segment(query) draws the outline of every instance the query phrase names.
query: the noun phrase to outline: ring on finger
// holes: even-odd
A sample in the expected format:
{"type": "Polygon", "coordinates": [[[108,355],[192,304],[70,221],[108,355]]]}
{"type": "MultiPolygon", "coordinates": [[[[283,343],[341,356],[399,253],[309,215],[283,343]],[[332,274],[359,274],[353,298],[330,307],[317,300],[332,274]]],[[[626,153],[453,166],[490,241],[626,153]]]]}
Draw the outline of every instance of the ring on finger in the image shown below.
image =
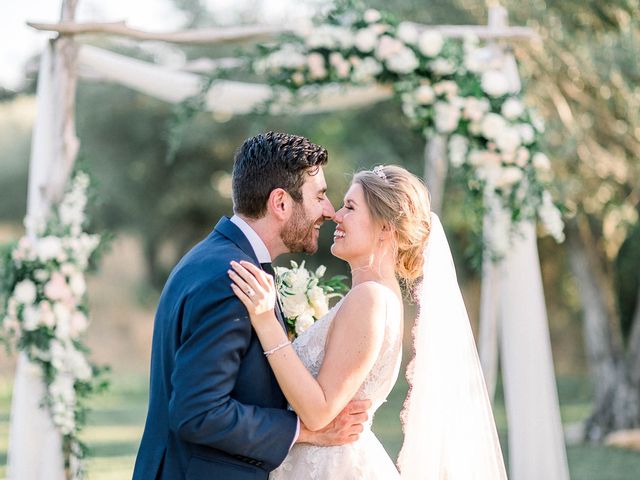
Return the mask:
{"type": "Polygon", "coordinates": [[[246,292],[249,297],[253,297],[255,295],[255,291],[253,289],[249,288],[248,288],[246,292]]]}

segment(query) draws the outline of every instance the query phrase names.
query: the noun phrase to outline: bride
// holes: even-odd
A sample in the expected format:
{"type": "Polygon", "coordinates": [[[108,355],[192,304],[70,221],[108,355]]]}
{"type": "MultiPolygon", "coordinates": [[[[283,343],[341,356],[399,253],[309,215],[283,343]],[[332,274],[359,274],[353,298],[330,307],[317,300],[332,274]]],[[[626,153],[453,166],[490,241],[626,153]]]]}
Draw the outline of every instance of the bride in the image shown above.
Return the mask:
{"type": "Polygon", "coordinates": [[[384,166],[356,174],[344,199],[344,205],[335,215],[336,228],[331,253],[349,263],[352,275],[352,289],[342,300],[291,344],[275,316],[276,291],[272,277],[248,262],[234,263],[231,275],[233,290],[246,307],[275,376],[290,405],[308,429],[317,430],[329,424],[351,399],[371,399],[372,405],[369,413],[370,419],[392,390],[400,370],[403,327],[402,283],[420,303],[420,314],[413,331],[415,357],[407,369],[410,389],[402,414],[404,441],[398,462],[400,474],[367,423],[356,442],[344,446],[322,447],[301,443],[294,445],[283,463],[271,473],[270,479],[392,480],[397,479],[460,480],[493,480],[506,479],[501,450],[473,339],[446,238],[438,217],[430,213],[428,191],[419,179],[399,166],[384,166]]]}

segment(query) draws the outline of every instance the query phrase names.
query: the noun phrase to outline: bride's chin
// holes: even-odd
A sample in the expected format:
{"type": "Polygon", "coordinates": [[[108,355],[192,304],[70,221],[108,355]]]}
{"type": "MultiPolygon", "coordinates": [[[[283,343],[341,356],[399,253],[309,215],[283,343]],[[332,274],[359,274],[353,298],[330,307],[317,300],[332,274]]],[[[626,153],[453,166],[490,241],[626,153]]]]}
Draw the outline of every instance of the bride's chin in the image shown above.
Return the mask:
{"type": "Polygon", "coordinates": [[[331,245],[330,250],[330,251],[333,256],[342,260],[345,260],[343,255],[342,255],[340,251],[340,248],[335,242],[331,245]]]}

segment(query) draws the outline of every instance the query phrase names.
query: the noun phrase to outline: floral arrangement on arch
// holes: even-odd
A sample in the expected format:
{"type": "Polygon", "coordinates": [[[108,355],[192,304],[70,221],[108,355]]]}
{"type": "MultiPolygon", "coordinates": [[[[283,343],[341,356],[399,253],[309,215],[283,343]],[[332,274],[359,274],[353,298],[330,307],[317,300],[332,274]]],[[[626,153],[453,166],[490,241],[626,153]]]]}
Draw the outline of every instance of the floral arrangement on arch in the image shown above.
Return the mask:
{"type": "Polygon", "coordinates": [[[275,267],[277,290],[282,311],[285,317],[290,337],[295,338],[301,334],[328,312],[330,298],[341,297],[348,291],[348,287],[343,283],[345,276],[335,276],[327,280],[323,278],[327,268],[322,265],[314,271],[306,269],[304,260],[299,266],[295,261],[291,261],[291,268],[283,267],[275,267]]]}
{"type": "MultiPolygon", "coordinates": [[[[313,86],[332,84],[369,85],[376,83],[391,85],[402,104],[403,111],[414,127],[428,139],[438,134],[448,135],[448,152],[451,165],[462,170],[470,192],[482,200],[487,192],[494,192],[510,214],[511,225],[515,227],[519,221],[538,217],[546,230],[560,243],[564,238],[561,215],[547,188],[550,177],[550,159],[539,149],[538,140],[544,129],[543,121],[524,105],[518,91],[513,91],[504,72],[503,58],[497,58],[475,38],[469,37],[462,40],[446,39],[435,30],[423,30],[409,22],[398,23],[391,15],[372,9],[357,8],[352,2],[345,2],[311,25],[283,37],[280,43],[261,46],[252,68],[258,73],[264,74],[274,86],[284,87],[299,96],[313,95],[313,86]]],[[[494,253],[503,254],[508,247],[508,235],[494,239],[494,245],[489,246],[494,253]]]]}
{"type": "Polygon", "coordinates": [[[83,229],[89,177],[81,172],[76,174],[62,200],[53,213],[49,222],[38,227],[35,238],[24,236],[5,254],[0,296],[0,336],[10,351],[14,349],[26,354],[33,366],[37,367],[46,387],[42,407],[48,409],[54,426],[61,433],[67,478],[82,478],[84,469],[81,461],[87,449],[78,436],[87,416],[86,397],[107,385],[100,377],[105,369],[90,363],[87,357],[88,350],[81,339],[88,326],[85,272],[101,241],[100,236],[86,233],[83,229]]]}

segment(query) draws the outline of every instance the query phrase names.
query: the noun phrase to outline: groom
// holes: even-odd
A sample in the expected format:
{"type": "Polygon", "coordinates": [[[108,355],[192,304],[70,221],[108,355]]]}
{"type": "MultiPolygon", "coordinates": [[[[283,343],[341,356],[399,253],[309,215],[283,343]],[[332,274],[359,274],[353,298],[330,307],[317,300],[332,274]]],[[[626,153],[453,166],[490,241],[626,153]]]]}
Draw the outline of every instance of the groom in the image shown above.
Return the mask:
{"type": "MultiPolygon", "coordinates": [[[[147,419],[133,475],[134,480],[168,479],[211,480],[267,479],[269,473],[281,463],[294,443],[301,442],[323,445],[339,445],[355,441],[367,416],[368,402],[352,402],[325,430],[310,432],[287,407],[287,403],[266,360],[245,308],[233,293],[227,273],[231,261],[248,260],[272,274],[271,261],[286,252],[314,253],[317,249],[319,229],[323,222],[332,218],[335,212],[326,195],[327,188],[322,169],[327,160],[327,150],[300,136],[269,132],[246,140],[236,153],[233,171],[234,217],[220,220],[211,234],[185,255],[172,272],[162,292],[155,320],[152,348],[150,395],[147,419]]],[[[277,307],[277,315],[285,329],[281,312],[277,307]]]]}

